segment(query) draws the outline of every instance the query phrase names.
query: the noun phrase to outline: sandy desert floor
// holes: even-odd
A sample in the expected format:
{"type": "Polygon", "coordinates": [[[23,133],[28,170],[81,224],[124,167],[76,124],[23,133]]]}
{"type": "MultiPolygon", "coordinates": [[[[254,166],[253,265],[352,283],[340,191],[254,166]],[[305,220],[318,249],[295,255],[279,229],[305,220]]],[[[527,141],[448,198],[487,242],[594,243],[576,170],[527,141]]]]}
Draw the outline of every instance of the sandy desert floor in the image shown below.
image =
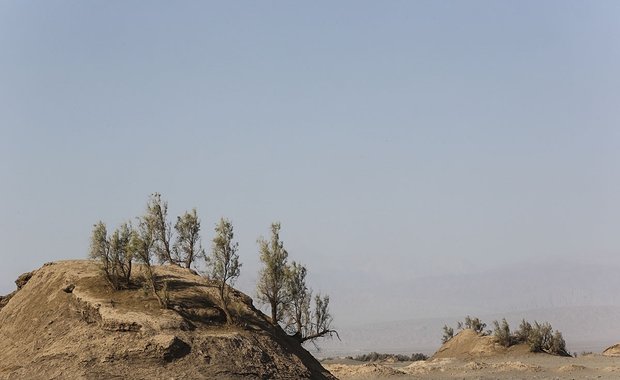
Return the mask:
{"type": "Polygon", "coordinates": [[[474,360],[445,358],[416,362],[388,363],[364,363],[343,359],[326,360],[322,364],[340,379],[471,379],[481,380],[492,379],[620,379],[620,357],[610,357],[594,354],[572,358],[560,357],[543,354],[530,354],[512,357],[484,358],[474,360]]]}

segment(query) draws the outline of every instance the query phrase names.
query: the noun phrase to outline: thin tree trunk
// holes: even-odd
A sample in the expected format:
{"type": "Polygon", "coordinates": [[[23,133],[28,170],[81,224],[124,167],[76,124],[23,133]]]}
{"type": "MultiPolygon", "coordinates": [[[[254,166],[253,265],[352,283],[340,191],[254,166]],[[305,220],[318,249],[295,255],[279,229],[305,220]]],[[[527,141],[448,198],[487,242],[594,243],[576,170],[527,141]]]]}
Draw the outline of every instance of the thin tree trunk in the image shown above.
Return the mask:
{"type": "Polygon", "coordinates": [[[228,303],[226,298],[225,289],[226,284],[220,284],[219,288],[220,298],[222,303],[222,307],[226,316],[227,324],[232,324],[233,320],[231,315],[228,309],[228,303]]]}
{"type": "Polygon", "coordinates": [[[275,326],[278,324],[277,315],[277,304],[275,301],[271,301],[271,317],[272,325],[275,326]]]}

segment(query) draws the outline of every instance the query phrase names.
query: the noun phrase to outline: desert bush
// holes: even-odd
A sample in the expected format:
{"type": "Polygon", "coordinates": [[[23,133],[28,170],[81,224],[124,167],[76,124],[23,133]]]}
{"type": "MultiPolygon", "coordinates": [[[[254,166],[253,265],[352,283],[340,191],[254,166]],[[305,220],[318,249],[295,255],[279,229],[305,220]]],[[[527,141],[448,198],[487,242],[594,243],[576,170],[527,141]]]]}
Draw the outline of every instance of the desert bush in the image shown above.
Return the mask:
{"type": "Polygon", "coordinates": [[[98,222],[94,227],[92,232],[89,257],[98,261],[106,279],[115,290],[126,288],[130,284],[133,256],[133,251],[130,244],[132,233],[132,228],[128,223],[124,223],[120,228],[114,231],[112,235],[108,237],[106,226],[103,222],[98,222]]]}
{"type": "Polygon", "coordinates": [[[354,357],[349,356],[348,359],[365,362],[384,361],[389,360],[398,362],[413,361],[420,361],[427,360],[428,356],[421,353],[415,353],[410,356],[402,354],[379,353],[375,352],[371,352],[371,353],[359,355],[354,357]]]}
{"type": "Polygon", "coordinates": [[[550,324],[546,322],[541,324],[535,321],[528,339],[528,343],[532,352],[545,352],[551,354],[565,356],[570,356],[566,350],[566,344],[560,331],[554,331],[550,324]]]}
{"type": "Polygon", "coordinates": [[[488,335],[485,331],[486,325],[487,327],[486,323],[483,323],[479,318],[475,317],[473,318],[469,316],[466,316],[464,323],[465,324],[460,324],[461,328],[461,330],[463,325],[465,329],[471,329],[473,330],[480,335],[488,335]]]}
{"type": "Polygon", "coordinates": [[[501,323],[501,325],[497,320],[493,321],[494,327],[494,335],[498,343],[506,347],[511,346],[513,342],[513,338],[510,331],[509,325],[504,317],[501,323]]]}
{"type": "Polygon", "coordinates": [[[544,352],[549,349],[553,336],[552,332],[553,330],[550,324],[545,322],[541,324],[535,321],[527,341],[529,345],[532,352],[544,352]]]}
{"type": "Polygon", "coordinates": [[[530,334],[532,330],[532,328],[531,324],[524,319],[523,318],[518,328],[515,332],[513,336],[515,343],[526,343],[530,334]]]}

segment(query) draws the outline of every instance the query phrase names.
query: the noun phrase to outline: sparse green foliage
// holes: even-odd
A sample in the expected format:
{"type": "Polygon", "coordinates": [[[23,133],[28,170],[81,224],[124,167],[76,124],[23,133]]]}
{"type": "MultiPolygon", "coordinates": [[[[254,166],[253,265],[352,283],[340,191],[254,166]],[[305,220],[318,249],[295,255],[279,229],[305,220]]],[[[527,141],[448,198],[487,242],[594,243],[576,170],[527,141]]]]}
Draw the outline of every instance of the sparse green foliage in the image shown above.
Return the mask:
{"type": "Polygon", "coordinates": [[[454,330],[453,328],[446,325],[444,325],[443,328],[442,344],[446,343],[454,337],[454,330]]]}
{"type": "Polygon", "coordinates": [[[174,228],[176,232],[176,239],[172,251],[174,255],[174,261],[180,265],[182,265],[186,268],[190,268],[193,262],[204,254],[204,251],[201,244],[200,231],[200,222],[195,207],[191,212],[187,212],[183,215],[178,217],[174,228]]]}
{"type": "Polygon", "coordinates": [[[464,326],[464,328],[474,330],[477,334],[481,335],[485,335],[485,333],[486,323],[483,323],[479,318],[475,317],[473,318],[468,315],[465,319],[464,326]]]}
{"type": "Polygon", "coordinates": [[[284,245],[279,236],[281,226],[278,222],[271,224],[271,239],[268,241],[262,238],[258,240],[260,251],[260,259],[264,267],[260,270],[257,288],[258,300],[269,305],[271,309],[271,322],[275,327],[284,315],[284,308],[287,303],[286,285],[288,264],[287,266],[288,252],[284,249],[284,245]]]}
{"type": "Polygon", "coordinates": [[[129,285],[132,267],[133,253],[130,244],[132,233],[131,226],[125,222],[119,229],[115,230],[109,238],[107,235],[107,230],[104,222],[98,222],[94,227],[91,237],[90,257],[99,261],[103,272],[106,279],[115,290],[124,288],[129,285]]]}
{"type": "Polygon", "coordinates": [[[229,293],[228,285],[232,285],[239,275],[242,264],[239,261],[239,257],[237,253],[238,243],[233,242],[234,235],[233,226],[229,220],[222,218],[215,229],[216,234],[213,240],[211,255],[207,259],[207,264],[210,268],[210,273],[214,281],[217,281],[220,300],[223,309],[226,315],[228,323],[232,323],[233,319],[228,308],[229,300],[229,293]]]}
{"type": "MultiPolygon", "coordinates": [[[[465,318],[464,322],[460,321],[457,322],[457,330],[471,329],[479,335],[489,335],[491,332],[485,329],[487,325],[480,320],[479,318],[475,317],[470,317],[469,315],[465,318]]],[[[454,336],[454,329],[444,324],[443,330],[442,343],[445,343],[449,340],[454,336]]]]}
{"type": "Polygon", "coordinates": [[[506,347],[511,346],[513,342],[513,338],[510,331],[509,325],[504,317],[501,324],[497,321],[493,321],[494,327],[494,335],[498,343],[506,347]]]}
{"type": "Polygon", "coordinates": [[[519,326],[518,330],[516,330],[513,336],[515,343],[525,343],[527,342],[532,330],[532,327],[530,323],[524,319],[523,318],[519,326]]]}
{"type": "Polygon", "coordinates": [[[535,321],[529,334],[527,342],[529,344],[531,352],[544,352],[557,355],[570,356],[566,350],[566,344],[561,333],[558,331],[554,331],[550,324],[546,322],[541,324],[535,321]]]}
{"type": "Polygon", "coordinates": [[[285,316],[286,329],[294,336],[301,338],[307,336],[311,321],[310,310],[310,301],[312,297],[312,292],[307,288],[305,279],[307,274],[307,269],[303,265],[293,262],[288,269],[287,284],[286,288],[287,292],[287,297],[289,304],[286,310],[286,318],[285,316]]]}
{"type": "Polygon", "coordinates": [[[318,338],[326,336],[332,337],[334,335],[339,337],[337,332],[330,327],[333,320],[329,310],[329,305],[330,299],[328,295],[322,296],[318,293],[315,297],[315,305],[313,313],[313,320],[308,329],[308,335],[302,337],[302,342],[309,341],[313,341],[318,338]]]}
{"type": "Polygon", "coordinates": [[[307,268],[301,264],[294,262],[287,269],[286,292],[286,305],[284,312],[285,329],[294,337],[301,342],[312,341],[327,336],[339,335],[336,331],[331,329],[332,317],[329,310],[329,296],[324,296],[318,295],[314,297],[314,310],[311,310],[312,291],[307,287],[306,282],[307,268]]]}
{"type": "Polygon", "coordinates": [[[153,225],[149,223],[146,217],[138,218],[138,228],[133,234],[130,244],[137,260],[142,263],[145,270],[146,287],[150,290],[157,299],[161,307],[167,308],[169,297],[167,294],[167,284],[165,284],[165,289],[159,289],[157,279],[153,267],[153,263],[155,239],[153,225]]]}

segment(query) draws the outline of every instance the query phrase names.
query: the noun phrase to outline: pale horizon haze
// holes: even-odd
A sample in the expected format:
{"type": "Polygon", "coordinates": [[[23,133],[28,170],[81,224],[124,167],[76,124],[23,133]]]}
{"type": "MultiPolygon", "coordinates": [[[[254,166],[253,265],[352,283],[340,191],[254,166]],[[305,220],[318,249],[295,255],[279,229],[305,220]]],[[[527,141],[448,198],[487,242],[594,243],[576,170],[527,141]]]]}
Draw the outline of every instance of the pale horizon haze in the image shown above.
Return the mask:
{"type": "Polygon", "coordinates": [[[268,235],[271,222],[280,221],[289,259],[305,263],[313,291],[330,294],[335,327],[476,312],[498,313],[527,307],[608,305],[620,306],[615,287],[600,294],[596,273],[620,269],[620,2],[614,1],[353,1],[325,2],[1,1],[0,12],[0,295],[13,291],[16,276],[54,260],[87,258],[92,225],[101,219],[111,229],[142,214],[150,193],[159,192],[169,203],[170,219],[195,206],[202,221],[202,244],[209,250],[215,224],[221,216],[232,219],[243,265],[238,287],[253,297],[259,267],[257,238],[268,235]],[[559,269],[551,277],[565,279],[571,289],[536,298],[526,292],[492,305],[461,306],[435,295],[456,292],[464,280],[470,287],[484,276],[483,286],[498,299],[520,278],[514,271],[535,267],[559,269]]]}

